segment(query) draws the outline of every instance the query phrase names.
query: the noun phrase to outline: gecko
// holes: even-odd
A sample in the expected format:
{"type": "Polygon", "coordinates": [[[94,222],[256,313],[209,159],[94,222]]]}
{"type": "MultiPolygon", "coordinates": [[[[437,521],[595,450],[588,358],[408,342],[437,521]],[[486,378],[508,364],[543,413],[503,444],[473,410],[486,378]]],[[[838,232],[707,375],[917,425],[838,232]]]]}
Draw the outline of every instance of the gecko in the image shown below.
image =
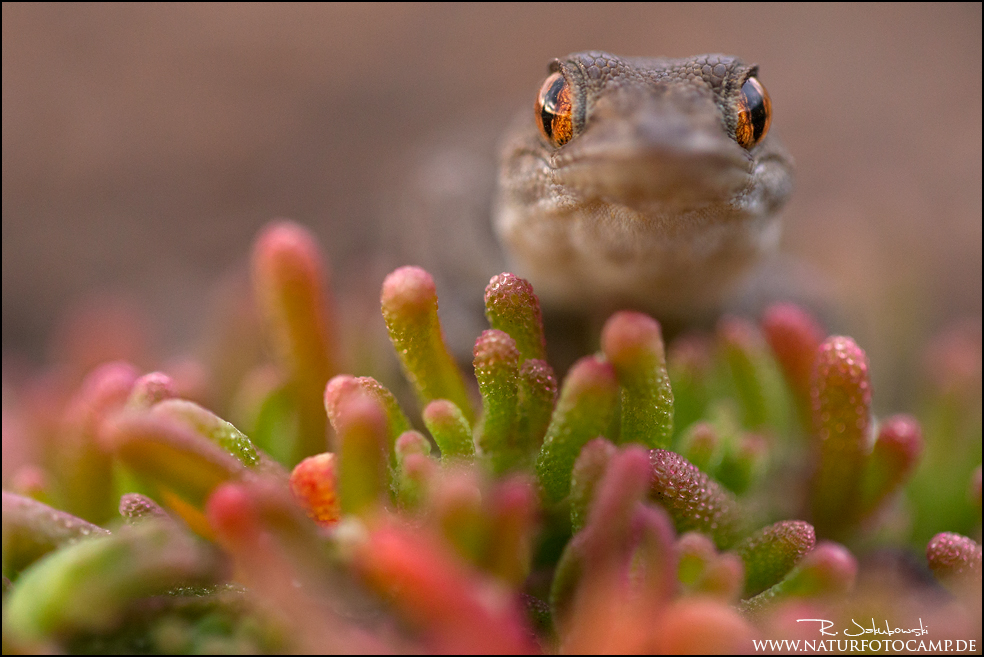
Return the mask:
{"type": "Polygon", "coordinates": [[[771,129],[773,114],[771,99],[759,76],[759,68],[730,55],[711,54],[682,58],[623,57],[594,51],[574,53],[551,62],[535,99],[512,119],[500,141],[497,175],[467,139],[457,139],[418,171],[430,189],[424,217],[406,221],[406,234],[418,244],[417,259],[437,275],[443,320],[455,344],[457,333],[478,334],[457,310],[463,296],[480,301],[482,288],[492,275],[507,269],[531,282],[547,314],[561,315],[566,322],[586,311],[605,313],[631,307],[679,325],[717,313],[751,270],[778,245],[781,224],[779,211],[792,191],[793,161],[771,129]]]}

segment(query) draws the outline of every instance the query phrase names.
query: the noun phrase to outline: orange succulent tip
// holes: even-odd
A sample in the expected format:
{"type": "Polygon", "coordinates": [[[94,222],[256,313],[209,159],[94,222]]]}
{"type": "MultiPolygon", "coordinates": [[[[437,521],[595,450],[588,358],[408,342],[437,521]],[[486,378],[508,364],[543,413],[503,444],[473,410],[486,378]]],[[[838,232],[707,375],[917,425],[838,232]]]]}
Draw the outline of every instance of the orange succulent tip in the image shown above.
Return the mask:
{"type": "Polygon", "coordinates": [[[400,317],[426,312],[432,308],[436,310],[437,302],[436,287],[432,276],[422,268],[409,266],[396,269],[385,278],[382,289],[381,298],[382,309],[385,316],[390,314],[400,317]]]}
{"type": "Polygon", "coordinates": [[[399,459],[401,460],[413,454],[417,454],[425,456],[429,455],[431,450],[430,445],[422,434],[414,430],[410,430],[401,434],[398,438],[395,444],[395,450],[399,459]]]}
{"type": "Polygon", "coordinates": [[[890,417],[883,422],[879,429],[876,446],[877,451],[880,447],[891,455],[898,465],[899,469],[906,472],[914,467],[923,451],[924,443],[921,426],[913,416],[899,414],[890,417]]]}
{"type": "Polygon", "coordinates": [[[528,653],[534,649],[518,611],[508,598],[498,596],[498,590],[490,588],[435,536],[425,532],[412,530],[397,523],[381,522],[370,533],[369,537],[356,553],[355,566],[367,583],[385,595],[404,619],[424,630],[438,651],[458,653],[484,652],[501,653],[528,653]]]}
{"type": "Polygon", "coordinates": [[[440,450],[442,458],[458,457],[469,458],[475,454],[475,448],[471,426],[459,407],[447,399],[438,399],[429,403],[424,409],[422,417],[426,426],[430,432],[440,450]]]}
{"type": "Polygon", "coordinates": [[[422,483],[434,478],[439,474],[440,470],[437,461],[424,453],[410,453],[403,457],[402,469],[404,477],[422,483]]]}
{"type": "Polygon", "coordinates": [[[840,402],[843,397],[851,411],[862,412],[861,406],[870,405],[871,395],[868,360],[864,351],[850,337],[838,336],[831,336],[821,344],[815,357],[813,375],[813,408],[816,413],[822,411],[830,390],[843,390],[845,394],[835,396],[835,401],[840,402]]]}
{"type": "Polygon", "coordinates": [[[281,219],[274,221],[267,225],[257,239],[255,248],[254,265],[258,275],[272,278],[284,284],[313,281],[320,281],[325,273],[321,252],[314,237],[308,229],[295,222],[281,219]]]}
{"type": "Polygon", "coordinates": [[[669,346],[667,357],[668,364],[675,372],[684,373],[692,377],[702,378],[710,375],[714,365],[714,360],[712,354],[712,343],[706,335],[691,334],[675,339],[669,346]]]}
{"type": "Polygon", "coordinates": [[[624,311],[615,314],[605,323],[601,338],[602,350],[614,367],[622,390],[621,437],[622,442],[637,442],[653,448],[669,448],[673,427],[673,396],[667,371],[664,346],[659,323],[650,316],[637,312],[624,311]]]}
{"type": "Polygon", "coordinates": [[[681,452],[688,456],[689,460],[696,463],[696,459],[689,457],[694,454],[702,456],[704,462],[709,461],[715,450],[720,447],[721,439],[716,428],[708,422],[701,421],[690,426],[683,435],[683,443],[681,452]]]}
{"type": "Polygon", "coordinates": [[[937,578],[948,584],[964,584],[976,582],[979,588],[982,576],[982,546],[971,538],[950,532],[943,532],[934,536],[927,546],[926,553],[929,566],[937,578]]]}
{"type": "Polygon", "coordinates": [[[653,643],[646,647],[651,651],[663,654],[719,654],[746,652],[756,634],[752,626],[733,608],[725,603],[705,598],[685,598],[674,604],[665,614],[651,636],[653,643]]]}
{"type": "Polygon", "coordinates": [[[868,361],[864,351],[850,337],[832,336],[824,341],[817,350],[812,370],[810,392],[814,432],[819,450],[819,459],[814,476],[812,502],[814,523],[821,535],[835,535],[846,528],[856,513],[855,500],[860,489],[866,454],[870,450],[869,435],[871,392],[868,361]]]}
{"type": "Polygon", "coordinates": [[[129,406],[146,408],[166,399],[175,398],[177,394],[174,381],[168,375],[161,372],[151,372],[137,379],[132,388],[128,402],[129,406]]]}
{"type": "Polygon", "coordinates": [[[357,394],[361,394],[363,389],[356,377],[346,374],[342,374],[334,377],[328,381],[324,394],[324,403],[327,414],[332,423],[333,427],[337,428],[336,424],[338,415],[338,410],[340,403],[351,395],[357,394]]]}
{"type": "Polygon", "coordinates": [[[763,316],[762,323],[763,327],[782,328],[787,332],[794,333],[801,336],[809,336],[818,344],[824,339],[824,330],[817,320],[808,312],[798,305],[791,303],[775,303],[767,308],[763,316]]]}
{"type": "Polygon", "coordinates": [[[8,484],[10,490],[26,497],[42,500],[46,498],[50,485],[50,476],[45,470],[38,466],[30,464],[24,464],[16,469],[11,476],[8,484]]]}
{"type": "Polygon", "coordinates": [[[825,336],[825,332],[812,316],[798,306],[791,304],[775,304],[767,309],[762,321],[762,330],[776,357],[798,394],[804,395],[808,393],[811,366],[818,348],[825,336]]]}
{"type": "Polygon", "coordinates": [[[858,564],[856,559],[847,548],[838,543],[830,541],[820,541],[816,545],[778,587],[783,589],[782,595],[808,596],[845,594],[853,589],[857,578],[858,564]]]}
{"type": "Polygon", "coordinates": [[[502,330],[514,338],[522,359],[544,359],[546,352],[541,310],[538,298],[529,282],[510,273],[502,273],[492,277],[485,291],[486,316],[492,328],[502,330]]]}
{"type": "Polygon", "coordinates": [[[612,315],[604,325],[601,338],[602,349],[611,362],[617,367],[624,366],[631,366],[637,357],[646,356],[655,351],[662,357],[663,349],[660,325],[656,320],[646,314],[630,311],[623,311],[612,315]]]}
{"type": "Polygon", "coordinates": [[[717,329],[719,337],[726,345],[749,351],[754,350],[761,345],[761,337],[756,327],[749,320],[739,317],[726,316],[720,320],[717,329]]]}
{"type": "Polygon", "coordinates": [[[450,597],[445,589],[457,588],[462,582],[455,562],[445,549],[437,544],[428,534],[414,533],[394,522],[381,522],[372,531],[356,557],[356,565],[371,584],[381,589],[425,598],[427,602],[440,605],[441,601],[450,597]]]}
{"type": "Polygon", "coordinates": [[[490,369],[503,362],[513,363],[519,360],[519,354],[515,341],[511,336],[503,331],[495,329],[486,329],[477,339],[473,348],[474,364],[476,369],[490,369]]]}
{"type": "Polygon", "coordinates": [[[587,356],[579,360],[572,366],[564,380],[549,426],[536,462],[537,478],[549,503],[559,502],[570,491],[571,475],[576,460],[582,448],[586,443],[607,431],[615,410],[619,389],[615,370],[611,364],[597,356],[587,356]]]}
{"type": "Polygon", "coordinates": [[[339,403],[337,411],[337,435],[339,460],[337,470],[337,489],[342,512],[346,514],[353,513],[364,515],[378,511],[378,507],[386,493],[388,483],[387,462],[387,421],[385,410],[380,402],[367,393],[362,392],[343,398],[339,403]]]}
{"type": "Polygon", "coordinates": [[[232,483],[227,483],[219,486],[212,492],[206,504],[206,515],[209,525],[223,544],[232,547],[246,547],[254,543],[258,538],[261,530],[255,505],[244,486],[232,483]]]}
{"type": "Polygon", "coordinates": [[[408,380],[412,383],[421,406],[440,398],[448,399],[458,406],[470,422],[474,416],[463,377],[445,344],[438,314],[438,301],[434,281],[430,274],[418,267],[402,267],[389,274],[384,281],[381,293],[381,310],[391,340],[408,380]]]}
{"type": "Polygon", "coordinates": [[[716,556],[717,552],[713,542],[708,536],[702,533],[694,531],[691,531],[681,534],[677,540],[677,551],[682,556],[693,557],[702,561],[708,561],[712,559],[716,556]]]}
{"type": "Polygon", "coordinates": [[[386,419],[385,410],[378,400],[360,389],[354,394],[341,398],[336,409],[340,433],[344,433],[348,430],[370,430],[376,434],[385,434],[386,428],[386,419]]]}
{"type": "MultiPolygon", "coordinates": [[[[259,307],[265,316],[283,358],[293,377],[299,379],[305,387],[316,386],[319,393],[335,368],[333,329],[327,298],[327,270],[315,238],[307,229],[296,223],[280,220],[269,224],[257,239],[253,254],[253,276],[259,307]]],[[[311,431],[322,429],[312,425],[311,431]]]]}
{"type": "Polygon", "coordinates": [[[612,455],[602,479],[597,485],[597,491],[588,514],[588,521],[585,530],[590,532],[591,549],[597,555],[610,555],[626,548],[633,539],[632,517],[637,504],[645,498],[651,471],[648,454],[641,446],[631,445],[612,455]]]}
{"type": "Polygon", "coordinates": [[[294,497],[305,510],[310,518],[322,527],[332,526],[340,520],[341,512],[337,492],[336,457],[334,453],[323,453],[306,458],[297,465],[292,472],[289,480],[291,491],[294,497]]]}
{"type": "Polygon", "coordinates": [[[617,452],[616,446],[602,436],[586,443],[579,453],[572,470],[571,483],[571,515],[572,529],[576,532],[583,528],[587,521],[587,517],[598,483],[602,478],[612,458],[617,452]]]}
{"type": "Polygon", "coordinates": [[[497,484],[492,493],[492,505],[498,515],[506,517],[514,514],[518,517],[523,518],[531,517],[535,514],[538,502],[537,494],[534,482],[525,475],[513,475],[497,484]]]}

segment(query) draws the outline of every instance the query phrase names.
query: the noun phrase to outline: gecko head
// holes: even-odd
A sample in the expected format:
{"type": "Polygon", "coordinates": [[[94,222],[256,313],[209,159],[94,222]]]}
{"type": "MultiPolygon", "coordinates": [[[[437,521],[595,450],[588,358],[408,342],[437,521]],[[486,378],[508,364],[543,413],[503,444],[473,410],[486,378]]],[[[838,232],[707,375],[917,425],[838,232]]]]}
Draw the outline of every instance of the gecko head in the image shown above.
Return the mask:
{"type": "Polygon", "coordinates": [[[757,67],[746,65],[736,58],[719,55],[705,55],[684,60],[625,58],[594,52],[575,54],[551,64],[551,71],[538,96],[535,116],[552,181],[583,199],[597,199],[663,216],[717,204],[741,203],[747,195],[765,192],[771,199],[784,198],[790,186],[788,161],[780,169],[786,176],[775,177],[775,157],[782,149],[768,134],[772,116],[771,99],[757,76],[757,67]]]}
{"type": "Polygon", "coordinates": [[[514,269],[535,284],[541,297],[557,305],[617,299],[661,313],[686,317],[716,306],[762,256],[777,247],[780,227],[777,211],[791,192],[792,163],[770,130],[772,105],[754,67],[725,55],[701,55],[685,59],[627,58],[591,51],[553,61],[540,90],[532,118],[528,110],[519,116],[504,140],[493,220],[496,233],[514,269]]]}

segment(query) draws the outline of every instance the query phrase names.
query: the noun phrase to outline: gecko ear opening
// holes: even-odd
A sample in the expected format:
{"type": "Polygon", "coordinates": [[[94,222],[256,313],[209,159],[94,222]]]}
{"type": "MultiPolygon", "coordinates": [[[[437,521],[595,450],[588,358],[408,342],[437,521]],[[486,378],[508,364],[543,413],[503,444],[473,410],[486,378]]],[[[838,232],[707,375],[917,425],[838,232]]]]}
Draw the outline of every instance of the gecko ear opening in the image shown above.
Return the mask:
{"type": "Polygon", "coordinates": [[[571,99],[571,88],[565,77],[560,72],[555,72],[545,80],[538,94],[535,107],[535,116],[540,132],[549,143],[556,147],[562,146],[571,140],[573,136],[572,104],[571,99]]]}
{"type": "Polygon", "coordinates": [[[772,108],[770,96],[764,87],[756,77],[749,77],[743,84],[739,100],[738,120],[735,132],[735,138],[739,145],[749,150],[759,144],[766,135],[770,127],[772,116],[772,108]]]}

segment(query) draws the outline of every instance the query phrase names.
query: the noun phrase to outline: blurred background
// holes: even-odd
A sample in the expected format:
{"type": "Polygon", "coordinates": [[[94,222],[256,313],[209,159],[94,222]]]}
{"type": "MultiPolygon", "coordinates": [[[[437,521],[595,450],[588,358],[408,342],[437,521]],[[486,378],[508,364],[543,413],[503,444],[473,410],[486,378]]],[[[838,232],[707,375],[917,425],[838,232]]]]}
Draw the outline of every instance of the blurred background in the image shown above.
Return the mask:
{"type": "Polygon", "coordinates": [[[122,295],[142,307],[164,352],[198,335],[214,295],[207,290],[226,272],[244,264],[256,231],[274,216],[293,217],[316,231],[331,259],[337,296],[360,295],[373,306],[382,276],[371,264],[388,224],[376,197],[396,185],[391,175],[417,146],[445,130],[529,106],[551,58],[579,50],[602,49],[620,54],[681,56],[722,51],[758,63],[775,108],[773,126],[797,162],[797,189],[787,209],[784,248],[816,270],[843,309],[844,325],[832,328],[853,334],[873,358],[875,386],[909,377],[929,336],[958,321],[979,327],[982,295],[981,5],[617,5],[132,5],[3,4],[2,342],[5,367],[14,354],[42,363],[65,312],[95,295],[122,295]]]}

